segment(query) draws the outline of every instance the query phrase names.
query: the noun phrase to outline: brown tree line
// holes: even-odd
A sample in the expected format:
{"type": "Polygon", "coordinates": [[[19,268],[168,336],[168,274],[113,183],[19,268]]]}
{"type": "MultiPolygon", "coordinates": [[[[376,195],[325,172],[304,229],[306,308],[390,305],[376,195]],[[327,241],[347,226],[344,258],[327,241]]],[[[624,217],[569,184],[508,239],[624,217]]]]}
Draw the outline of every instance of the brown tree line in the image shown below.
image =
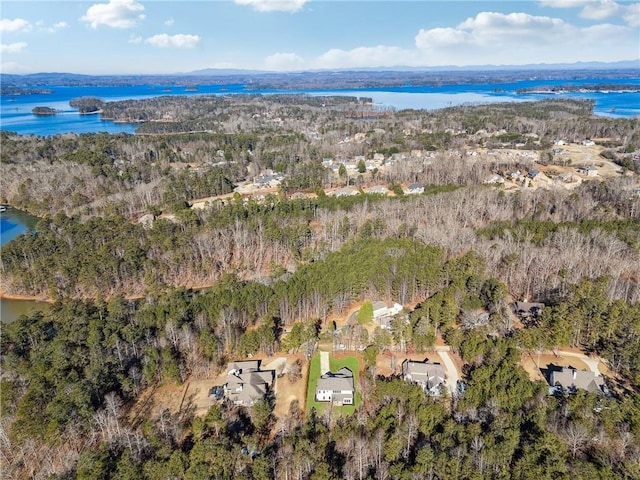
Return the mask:
{"type": "MultiPolygon", "coordinates": [[[[38,226],[57,247],[66,265],[50,272],[50,247],[39,237],[29,237],[2,248],[4,289],[10,292],[28,294],[68,294],[94,297],[97,293],[136,295],[167,286],[200,286],[212,284],[226,272],[235,271],[244,279],[269,278],[277,265],[292,272],[301,265],[335,251],[357,238],[414,238],[426,244],[442,247],[451,258],[472,250],[486,259],[488,273],[506,283],[514,298],[550,300],[561,291],[567,282],[606,275],[611,277],[610,297],[634,302],[639,300],[640,261],[638,257],[639,233],[632,218],[625,215],[640,200],[627,198],[626,203],[612,203],[608,210],[602,208],[605,195],[601,190],[579,189],[571,193],[536,191],[507,195],[493,188],[469,187],[451,192],[402,198],[362,198],[340,206],[339,200],[324,208],[320,200],[281,201],[275,207],[253,203],[244,205],[239,198],[230,204],[200,211],[185,209],[174,222],[159,218],[151,228],[118,223],[123,220],[113,219],[107,223],[114,231],[103,239],[74,219],[52,219],[38,226]],[[480,230],[496,224],[514,224],[520,220],[560,225],[541,240],[531,234],[514,235],[507,229],[498,236],[487,236],[480,230]],[[607,222],[623,218],[630,220],[619,231],[606,229],[607,222]],[[104,260],[87,270],[86,252],[104,260]],[[581,231],[576,224],[591,219],[595,225],[587,231],[581,231]]],[[[417,300],[408,296],[407,302],[417,300]]]]}

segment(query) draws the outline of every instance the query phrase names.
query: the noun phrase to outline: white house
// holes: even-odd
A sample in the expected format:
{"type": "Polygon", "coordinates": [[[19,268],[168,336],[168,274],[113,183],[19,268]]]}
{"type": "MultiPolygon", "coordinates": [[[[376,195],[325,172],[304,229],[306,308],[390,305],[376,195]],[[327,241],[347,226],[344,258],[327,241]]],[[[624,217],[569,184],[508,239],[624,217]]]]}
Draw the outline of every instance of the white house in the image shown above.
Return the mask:
{"type": "Polygon", "coordinates": [[[355,396],[353,373],[348,368],[344,367],[335,373],[328,372],[321,376],[318,380],[316,387],[315,397],[317,402],[331,402],[335,405],[353,405],[355,396]]]}
{"type": "Polygon", "coordinates": [[[401,312],[403,308],[401,304],[395,303],[390,306],[384,302],[378,301],[373,302],[373,320],[379,320],[380,318],[394,316],[401,312]]]}
{"type": "Polygon", "coordinates": [[[388,193],[388,189],[384,186],[371,186],[373,187],[368,187],[365,191],[365,193],[372,194],[387,195],[388,193]]]}
{"type": "Polygon", "coordinates": [[[578,172],[589,177],[597,176],[598,172],[596,167],[591,165],[585,165],[587,166],[582,166],[577,168],[578,172]]]}
{"type": "Polygon", "coordinates": [[[485,184],[503,184],[505,180],[504,179],[503,177],[497,174],[494,174],[483,182],[485,184]]]}

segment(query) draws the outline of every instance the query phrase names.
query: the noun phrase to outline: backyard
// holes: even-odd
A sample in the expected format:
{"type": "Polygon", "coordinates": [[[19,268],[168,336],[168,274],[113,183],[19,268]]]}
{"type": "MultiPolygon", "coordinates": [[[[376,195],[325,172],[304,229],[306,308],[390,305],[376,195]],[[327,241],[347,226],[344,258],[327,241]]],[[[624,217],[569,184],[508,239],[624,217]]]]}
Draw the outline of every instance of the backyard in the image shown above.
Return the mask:
{"type": "MultiPolygon", "coordinates": [[[[361,395],[358,390],[359,368],[359,360],[355,357],[351,356],[340,359],[330,356],[330,371],[335,372],[344,367],[350,369],[354,376],[354,388],[356,389],[354,405],[337,406],[333,408],[340,414],[353,414],[355,410],[361,403],[361,395]]],[[[309,370],[307,393],[306,412],[310,412],[312,407],[316,409],[318,415],[328,406],[332,406],[330,402],[316,402],[315,397],[315,392],[318,380],[321,375],[321,367],[320,354],[318,353],[311,358],[309,370]]]]}

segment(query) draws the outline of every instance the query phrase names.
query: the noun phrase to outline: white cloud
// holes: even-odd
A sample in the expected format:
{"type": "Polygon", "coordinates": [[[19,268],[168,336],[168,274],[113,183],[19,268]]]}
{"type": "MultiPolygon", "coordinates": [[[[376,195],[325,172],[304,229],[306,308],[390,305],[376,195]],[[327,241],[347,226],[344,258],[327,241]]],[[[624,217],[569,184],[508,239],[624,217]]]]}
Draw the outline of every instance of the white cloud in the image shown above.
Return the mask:
{"type": "Polygon", "coordinates": [[[0,53],[7,54],[11,54],[18,53],[27,47],[27,43],[23,42],[15,42],[17,43],[7,44],[1,44],[0,47],[0,53]]]}
{"type": "Polygon", "coordinates": [[[640,2],[629,5],[623,11],[622,16],[624,20],[629,26],[634,27],[640,27],[640,2]]]}
{"type": "Polygon", "coordinates": [[[32,28],[30,22],[21,18],[11,19],[0,19],[0,32],[26,31],[28,31],[32,28]]]}
{"type": "Polygon", "coordinates": [[[438,46],[448,46],[461,45],[470,41],[470,34],[462,30],[454,28],[432,28],[434,29],[427,30],[421,29],[415,37],[415,43],[418,48],[426,48],[438,46]]]}
{"type": "Polygon", "coordinates": [[[131,34],[128,41],[129,44],[138,44],[142,43],[142,37],[138,35],[131,34]]]}
{"type": "Polygon", "coordinates": [[[172,48],[189,49],[197,47],[200,42],[200,37],[196,35],[176,34],[177,35],[159,34],[146,39],[144,43],[161,48],[172,48]]]}
{"type": "Polygon", "coordinates": [[[314,68],[349,68],[353,67],[357,68],[414,65],[420,64],[419,52],[412,50],[407,50],[393,46],[380,45],[372,47],[360,47],[349,50],[331,49],[319,57],[314,62],[314,68]]]}
{"type": "Polygon", "coordinates": [[[255,10],[261,12],[272,12],[276,11],[287,12],[296,12],[301,10],[308,0],[234,0],[237,5],[250,6],[255,10]]]}
{"type": "Polygon", "coordinates": [[[267,57],[266,56],[265,63],[266,68],[270,70],[281,71],[285,71],[300,70],[304,68],[305,62],[301,57],[293,53],[277,53],[267,57]]]}
{"type": "Polygon", "coordinates": [[[556,37],[569,27],[563,20],[544,16],[535,16],[524,13],[514,13],[506,14],[491,12],[481,12],[474,18],[469,18],[458,26],[458,30],[466,31],[477,42],[503,42],[510,43],[516,40],[522,41],[526,39],[545,42],[544,38],[540,39],[540,36],[546,37],[551,36],[556,37]]]}
{"type": "Polygon", "coordinates": [[[606,0],[599,2],[591,2],[585,5],[579,15],[583,18],[594,20],[602,20],[610,17],[616,15],[621,12],[621,7],[615,2],[611,0],[606,0]]]}
{"type": "Polygon", "coordinates": [[[69,28],[69,24],[68,23],[64,21],[60,21],[49,27],[43,30],[49,33],[55,33],[63,29],[69,28]]]}
{"type": "Polygon", "coordinates": [[[475,17],[469,18],[454,28],[437,28],[419,31],[415,38],[415,44],[429,65],[529,64],[534,63],[567,63],[579,61],[614,61],[638,58],[637,29],[623,25],[601,24],[584,27],[578,27],[570,24],[561,19],[520,13],[505,14],[492,12],[480,12],[475,17]]]}
{"type": "Polygon", "coordinates": [[[269,61],[278,62],[281,69],[288,69],[286,60],[292,60],[290,69],[295,69],[297,64],[306,64],[306,68],[361,68],[365,67],[424,66],[523,65],[541,63],[571,63],[581,61],[614,61],[638,58],[638,31],[635,27],[605,23],[582,27],[575,26],[561,19],[544,16],[536,16],[524,13],[510,13],[480,12],[474,17],[469,18],[454,27],[422,29],[415,35],[415,48],[409,49],[385,45],[369,47],[365,46],[349,50],[331,49],[314,59],[306,62],[295,54],[280,54],[269,61]]]}
{"type": "Polygon", "coordinates": [[[619,15],[629,26],[640,26],[640,2],[631,2],[627,4],[621,4],[613,0],[539,0],[540,6],[555,8],[580,8],[579,16],[589,20],[602,20],[619,15]]]}
{"type": "Polygon", "coordinates": [[[164,25],[168,26],[172,26],[174,23],[174,19],[171,17],[165,21],[164,24],[164,25]]]}
{"type": "Polygon", "coordinates": [[[146,17],[140,12],[144,12],[144,6],[134,0],[110,0],[109,3],[101,3],[92,5],[80,20],[90,23],[91,27],[95,29],[100,25],[104,25],[115,28],[130,28],[136,25],[140,21],[146,17]]]}
{"type": "Polygon", "coordinates": [[[423,50],[430,50],[465,45],[469,47],[489,47],[493,49],[500,47],[510,49],[514,47],[536,46],[565,41],[572,27],[560,19],[541,16],[535,16],[523,13],[514,13],[506,14],[491,12],[480,12],[474,18],[469,18],[454,28],[436,28],[427,30],[421,29],[415,37],[416,47],[423,50]]]}

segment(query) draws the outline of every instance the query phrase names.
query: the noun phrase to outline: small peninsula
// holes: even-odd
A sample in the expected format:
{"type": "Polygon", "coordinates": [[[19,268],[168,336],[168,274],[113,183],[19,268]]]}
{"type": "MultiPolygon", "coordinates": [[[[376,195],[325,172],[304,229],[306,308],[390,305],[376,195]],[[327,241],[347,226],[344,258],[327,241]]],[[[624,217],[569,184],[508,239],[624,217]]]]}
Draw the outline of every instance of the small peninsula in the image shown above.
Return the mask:
{"type": "Polygon", "coordinates": [[[100,112],[105,102],[99,98],[90,96],[85,96],[72,99],[69,103],[71,107],[78,109],[80,114],[94,114],[100,112]]]}

